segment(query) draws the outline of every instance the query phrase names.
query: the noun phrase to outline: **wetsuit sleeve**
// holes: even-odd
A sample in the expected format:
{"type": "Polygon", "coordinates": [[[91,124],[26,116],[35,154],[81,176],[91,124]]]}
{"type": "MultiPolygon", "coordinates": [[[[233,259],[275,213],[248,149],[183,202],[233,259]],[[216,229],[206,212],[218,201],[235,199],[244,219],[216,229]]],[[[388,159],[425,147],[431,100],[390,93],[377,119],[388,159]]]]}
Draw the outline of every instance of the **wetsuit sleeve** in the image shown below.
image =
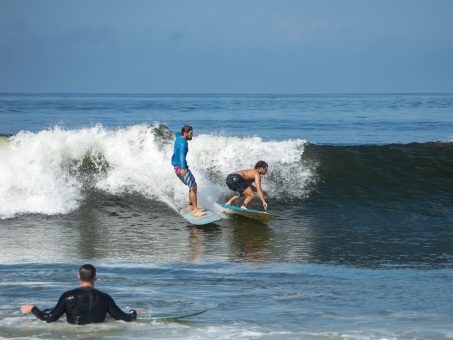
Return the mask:
{"type": "Polygon", "coordinates": [[[56,306],[49,312],[51,313],[46,313],[40,310],[39,310],[35,305],[31,311],[37,318],[43,321],[52,322],[57,321],[65,312],[65,305],[66,293],[64,293],[60,298],[56,306]]]}
{"type": "Polygon", "coordinates": [[[137,313],[135,310],[132,310],[127,313],[123,312],[116,304],[113,299],[109,295],[108,297],[108,312],[110,316],[117,320],[122,320],[128,322],[132,321],[136,319],[137,313]]]}

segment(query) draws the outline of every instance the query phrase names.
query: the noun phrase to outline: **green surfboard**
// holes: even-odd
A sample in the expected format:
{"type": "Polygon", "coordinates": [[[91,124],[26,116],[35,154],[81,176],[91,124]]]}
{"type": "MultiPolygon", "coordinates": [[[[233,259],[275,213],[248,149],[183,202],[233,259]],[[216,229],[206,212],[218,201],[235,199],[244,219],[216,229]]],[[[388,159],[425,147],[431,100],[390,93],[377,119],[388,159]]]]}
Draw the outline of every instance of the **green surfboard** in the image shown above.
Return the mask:
{"type": "Polygon", "coordinates": [[[276,217],[264,211],[247,209],[239,208],[234,206],[222,204],[217,203],[219,206],[225,209],[229,212],[235,214],[236,214],[252,219],[260,221],[265,222],[271,221],[276,219],[276,217]]]}
{"type": "Polygon", "coordinates": [[[203,313],[207,311],[208,310],[200,310],[198,311],[187,312],[167,313],[145,314],[138,314],[136,318],[138,320],[164,320],[181,319],[195,316],[203,313]]]}

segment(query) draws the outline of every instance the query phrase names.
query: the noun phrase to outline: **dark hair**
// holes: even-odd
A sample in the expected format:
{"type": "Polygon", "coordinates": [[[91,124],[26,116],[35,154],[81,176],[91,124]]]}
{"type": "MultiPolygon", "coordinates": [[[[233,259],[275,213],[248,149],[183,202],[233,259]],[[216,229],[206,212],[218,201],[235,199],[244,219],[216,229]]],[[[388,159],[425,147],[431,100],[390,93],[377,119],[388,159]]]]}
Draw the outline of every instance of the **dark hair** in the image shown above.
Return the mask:
{"type": "Polygon", "coordinates": [[[181,130],[181,135],[184,135],[184,133],[187,133],[193,130],[194,129],[190,126],[186,125],[184,125],[181,130]]]}
{"type": "Polygon", "coordinates": [[[255,166],[254,169],[264,168],[268,168],[268,164],[264,161],[258,161],[255,166]]]}
{"type": "Polygon", "coordinates": [[[81,266],[79,270],[80,280],[83,281],[89,281],[93,280],[96,274],[96,270],[94,266],[90,264],[85,264],[81,266]]]}

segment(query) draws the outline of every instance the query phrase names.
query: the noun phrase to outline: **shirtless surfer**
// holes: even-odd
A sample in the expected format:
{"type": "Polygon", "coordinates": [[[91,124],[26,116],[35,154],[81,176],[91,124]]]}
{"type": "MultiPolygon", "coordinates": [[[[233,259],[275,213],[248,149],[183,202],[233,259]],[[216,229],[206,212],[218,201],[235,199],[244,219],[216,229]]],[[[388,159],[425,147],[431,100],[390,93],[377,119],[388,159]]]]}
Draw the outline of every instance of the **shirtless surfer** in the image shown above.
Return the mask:
{"type": "Polygon", "coordinates": [[[182,182],[189,187],[189,200],[191,208],[194,212],[194,216],[202,216],[208,214],[200,210],[197,204],[197,185],[196,181],[189,168],[186,160],[186,156],[188,152],[188,141],[192,140],[193,136],[193,127],[186,125],[181,129],[181,133],[177,133],[176,138],[174,144],[174,152],[172,157],[171,162],[174,168],[175,173],[182,182]]]}
{"type": "Polygon", "coordinates": [[[243,204],[240,208],[247,208],[249,203],[253,201],[255,198],[254,192],[257,192],[263,204],[264,209],[267,210],[267,204],[264,198],[267,194],[261,187],[261,175],[266,175],[268,168],[268,164],[264,161],[258,161],[253,169],[243,170],[237,171],[233,173],[228,175],[226,179],[226,183],[229,189],[238,193],[231,198],[225,205],[230,205],[243,194],[246,197],[243,204]],[[254,182],[256,186],[253,185],[254,182]]]}

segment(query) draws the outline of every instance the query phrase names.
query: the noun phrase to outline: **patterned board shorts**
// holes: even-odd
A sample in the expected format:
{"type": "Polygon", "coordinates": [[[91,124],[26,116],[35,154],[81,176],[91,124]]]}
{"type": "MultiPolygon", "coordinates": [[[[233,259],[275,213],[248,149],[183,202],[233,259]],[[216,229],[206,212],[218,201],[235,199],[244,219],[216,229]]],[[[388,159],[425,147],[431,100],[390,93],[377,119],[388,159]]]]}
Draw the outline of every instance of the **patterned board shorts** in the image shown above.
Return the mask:
{"type": "Polygon", "coordinates": [[[189,169],[186,169],[186,175],[184,176],[182,176],[181,171],[181,167],[179,167],[175,166],[174,169],[175,173],[180,180],[186,185],[190,188],[197,186],[196,180],[195,179],[193,175],[189,169]]]}

